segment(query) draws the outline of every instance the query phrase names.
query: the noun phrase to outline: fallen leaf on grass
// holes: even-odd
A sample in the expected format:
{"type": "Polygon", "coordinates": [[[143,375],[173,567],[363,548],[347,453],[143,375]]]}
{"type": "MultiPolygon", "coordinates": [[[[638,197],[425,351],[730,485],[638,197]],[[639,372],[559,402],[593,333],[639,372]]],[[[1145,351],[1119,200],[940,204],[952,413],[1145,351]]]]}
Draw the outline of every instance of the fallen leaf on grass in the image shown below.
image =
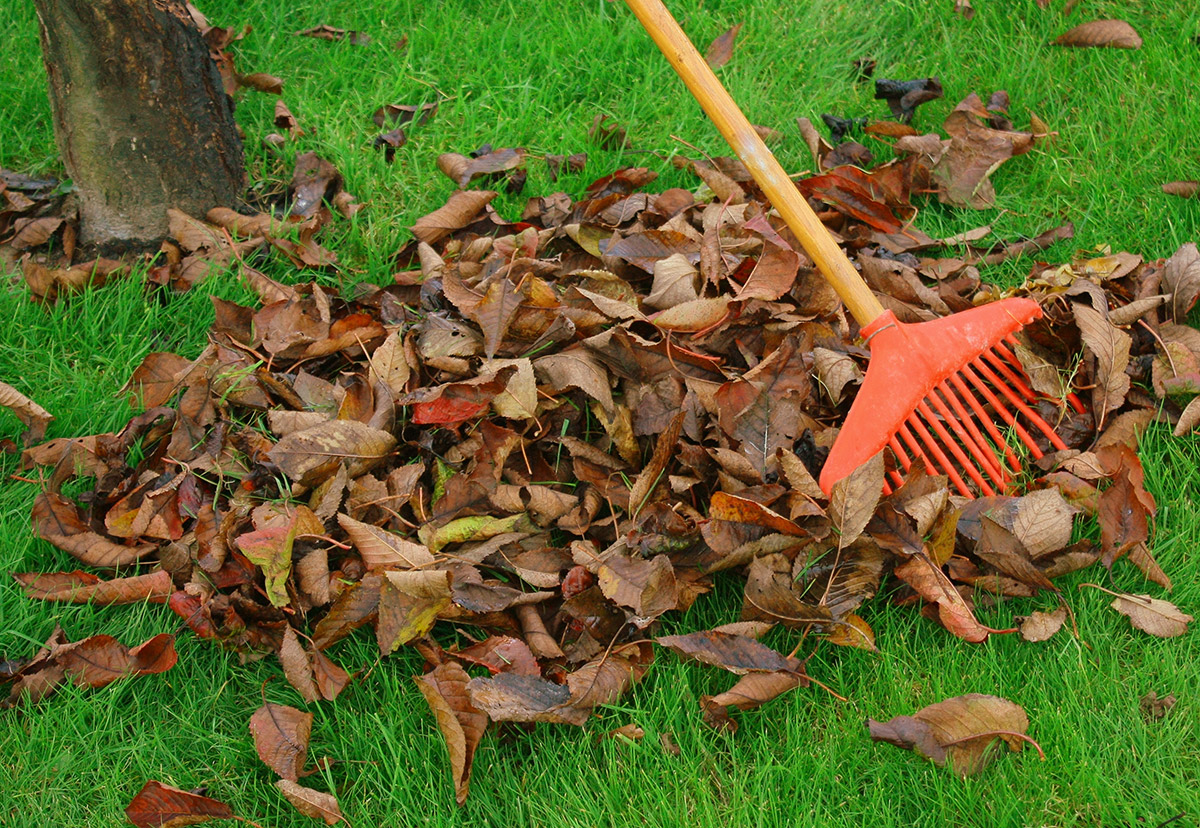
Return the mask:
{"type": "Polygon", "coordinates": [[[237,819],[229,805],[212,798],[166,785],[155,780],[149,780],[124,809],[129,821],[138,828],[178,828],[218,819],[237,819]]]}
{"type": "Polygon", "coordinates": [[[731,718],[727,708],[734,707],[744,711],[754,709],[797,687],[807,687],[810,681],[798,659],[792,658],[787,661],[788,669],[771,672],[758,672],[745,674],[727,691],[711,696],[701,696],[700,703],[703,717],[706,724],[719,730],[736,731],[738,727],[737,721],[731,718]]]}
{"type": "Polygon", "coordinates": [[[1035,611],[1021,621],[1019,628],[1021,637],[1026,641],[1033,642],[1041,642],[1049,639],[1061,629],[1067,617],[1067,605],[1061,605],[1051,612],[1035,611]]]}
{"type": "Polygon", "coordinates": [[[359,31],[347,30],[323,24],[306,30],[295,32],[295,36],[300,36],[333,41],[346,39],[355,45],[367,45],[372,41],[369,36],[359,31]]]}
{"type": "Polygon", "coordinates": [[[68,642],[59,627],[35,657],[5,680],[13,682],[7,698],[0,699],[0,709],[10,708],[24,701],[35,703],[54,692],[62,682],[69,680],[77,687],[102,688],[122,678],[160,673],[171,669],[177,661],[173,635],[159,634],[132,648],[127,648],[110,635],[95,635],[77,642],[68,642]]]}
{"type": "Polygon", "coordinates": [[[1162,188],[1164,193],[1184,198],[1195,198],[1200,197],[1200,181],[1188,180],[1163,183],[1162,188]]]}
{"type": "MultiPolygon", "coordinates": [[[[1164,638],[1178,637],[1187,633],[1187,624],[1193,620],[1193,616],[1183,613],[1172,603],[1142,594],[1130,594],[1110,593],[1116,596],[1111,606],[1119,612],[1129,618],[1132,625],[1137,628],[1157,637],[1164,638]]],[[[1095,586],[1085,584],[1081,586],[1095,586]]]]}
{"type": "Polygon", "coordinates": [[[1167,716],[1178,702],[1174,694],[1169,694],[1160,698],[1156,692],[1152,690],[1142,697],[1139,703],[1140,710],[1145,718],[1152,721],[1161,719],[1167,716]]]}
{"type": "Polygon", "coordinates": [[[994,752],[989,750],[997,739],[1002,740],[1013,751],[1020,751],[1025,743],[1032,744],[1044,758],[1040,746],[1026,735],[1028,720],[1023,709],[1011,701],[994,696],[979,694],[967,694],[930,705],[909,716],[898,716],[886,722],[867,720],[871,738],[911,750],[941,766],[948,765],[962,777],[976,775],[994,759],[994,752]]]}
{"type": "Polygon", "coordinates": [[[313,715],[292,707],[266,703],[252,715],[249,726],[259,758],[284,779],[295,782],[304,769],[311,731],[313,715]]]}
{"type": "Polygon", "coordinates": [[[912,120],[916,107],[922,103],[940,98],[944,95],[939,78],[933,77],[906,81],[899,81],[888,79],[875,79],[875,98],[886,100],[895,118],[906,124],[912,120]]]}
{"type": "Polygon", "coordinates": [[[489,723],[488,713],[476,707],[468,690],[469,676],[457,662],[447,660],[427,674],[416,679],[418,687],[433,711],[449,753],[452,779],[455,785],[457,803],[462,806],[467,796],[474,753],[489,723]]]}
{"type": "Polygon", "coordinates": [[[1073,47],[1108,47],[1130,49],[1139,49],[1142,45],[1142,39],[1131,25],[1121,20],[1096,20],[1076,26],[1054,40],[1053,45],[1073,47]]]}
{"type": "Polygon", "coordinates": [[[665,636],[655,639],[656,643],[669,648],[682,657],[723,668],[737,675],[744,675],[751,672],[772,672],[789,669],[787,659],[776,651],[750,637],[714,630],[710,630],[682,635],[665,636]]]}
{"type": "Polygon", "coordinates": [[[315,819],[321,819],[328,825],[333,825],[339,822],[348,822],[342,814],[336,799],[333,795],[308,788],[288,779],[278,779],[275,784],[284,796],[300,813],[315,819]]]}
{"type": "Polygon", "coordinates": [[[13,577],[19,582],[28,597],[54,602],[89,603],[99,606],[145,602],[164,603],[174,590],[170,573],[165,570],[159,569],[146,574],[108,580],[102,580],[94,575],[80,571],[41,574],[35,573],[13,573],[13,577]]]}
{"type": "Polygon", "coordinates": [[[735,40],[744,23],[737,23],[712,41],[705,53],[705,59],[711,68],[716,69],[726,64],[731,59],[735,40]]]}

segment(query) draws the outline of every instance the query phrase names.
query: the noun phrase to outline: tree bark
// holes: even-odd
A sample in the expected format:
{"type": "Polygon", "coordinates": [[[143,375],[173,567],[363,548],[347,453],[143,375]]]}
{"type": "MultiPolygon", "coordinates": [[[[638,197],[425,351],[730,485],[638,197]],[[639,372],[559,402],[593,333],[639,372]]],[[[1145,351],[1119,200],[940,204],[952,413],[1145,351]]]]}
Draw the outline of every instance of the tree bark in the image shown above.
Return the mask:
{"type": "Polygon", "coordinates": [[[39,20],[43,56],[48,78],[56,140],[68,175],[73,179],[80,208],[80,241],[85,244],[110,249],[154,244],[166,236],[168,207],[201,217],[213,206],[235,206],[245,186],[244,158],[230,100],[205,42],[180,0],[33,0],[39,20]]]}

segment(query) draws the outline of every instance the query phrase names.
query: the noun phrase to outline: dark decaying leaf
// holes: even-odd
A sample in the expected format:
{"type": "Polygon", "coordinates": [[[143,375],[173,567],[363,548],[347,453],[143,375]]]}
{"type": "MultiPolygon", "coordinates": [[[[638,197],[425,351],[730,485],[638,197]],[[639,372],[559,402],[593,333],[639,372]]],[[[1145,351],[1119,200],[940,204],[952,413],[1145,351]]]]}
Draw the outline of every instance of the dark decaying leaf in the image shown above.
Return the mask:
{"type": "Polygon", "coordinates": [[[939,79],[935,77],[905,81],[875,78],[875,98],[886,100],[894,117],[904,123],[910,122],[915,112],[916,107],[922,103],[942,97],[943,91],[939,79]]]}
{"type": "Polygon", "coordinates": [[[1025,734],[1028,727],[1028,720],[1023,708],[1001,697],[979,694],[967,694],[930,705],[909,716],[898,716],[886,722],[868,721],[868,729],[873,740],[884,741],[915,752],[941,766],[948,764],[958,774],[965,777],[977,774],[993,760],[995,753],[990,749],[998,739],[1014,751],[1020,751],[1027,742],[1033,743],[1025,734]]]}
{"type": "Polygon", "coordinates": [[[295,782],[303,771],[306,760],[313,718],[312,714],[288,706],[266,703],[253,714],[250,720],[250,729],[259,758],[282,778],[295,782]]]}
{"type": "Polygon", "coordinates": [[[235,819],[234,813],[228,805],[212,798],[166,785],[155,780],[148,780],[125,809],[126,818],[138,828],[177,828],[181,826],[193,825],[217,819],[235,819]]]}
{"type": "Polygon", "coordinates": [[[445,661],[429,673],[416,679],[418,687],[433,711],[449,753],[452,778],[455,784],[456,800],[460,805],[464,803],[468,794],[471,769],[475,751],[488,725],[488,713],[476,707],[468,690],[469,676],[457,662],[445,661]]]}

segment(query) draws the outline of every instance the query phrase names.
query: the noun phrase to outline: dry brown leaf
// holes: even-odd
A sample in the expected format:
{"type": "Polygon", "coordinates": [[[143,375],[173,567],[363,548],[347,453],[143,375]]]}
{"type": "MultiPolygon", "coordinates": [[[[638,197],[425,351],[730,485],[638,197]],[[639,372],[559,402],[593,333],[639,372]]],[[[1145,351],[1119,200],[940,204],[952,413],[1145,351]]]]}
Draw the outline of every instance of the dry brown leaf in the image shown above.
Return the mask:
{"type": "Polygon", "coordinates": [[[1195,243],[1188,243],[1181,246],[1167,261],[1162,273],[1162,281],[1164,288],[1172,294],[1171,307],[1173,318],[1177,323],[1184,324],[1188,314],[1200,295],[1200,250],[1195,243]]]}
{"type": "Polygon", "coordinates": [[[1130,387],[1131,381],[1125,370],[1129,363],[1132,340],[1130,336],[1109,323],[1099,311],[1084,303],[1074,303],[1072,306],[1082,339],[1097,360],[1097,387],[1093,392],[1094,405],[1098,411],[1097,427],[1102,428],[1108,413],[1116,410],[1123,404],[1130,387]]]}
{"type": "Polygon", "coordinates": [[[28,430],[22,437],[24,445],[29,446],[39,442],[43,439],[49,422],[55,418],[51,414],[35,402],[4,382],[0,382],[0,405],[9,409],[25,425],[28,430]]]}
{"type": "Polygon", "coordinates": [[[874,631],[867,622],[855,613],[850,613],[831,626],[827,639],[830,643],[840,646],[847,646],[866,650],[872,652],[877,652],[874,631]]]}
{"type": "Polygon", "coordinates": [[[292,707],[266,703],[252,715],[249,726],[259,758],[281,777],[295,782],[304,769],[311,731],[313,716],[292,707]]]}
{"type": "Polygon", "coordinates": [[[405,539],[399,535],[376,526],[370,525],[354,519],[346,514],[342,513],[337,515],[338,524],[345,530],[351,542],[362,557],[364,563],[369,569],[382,568],[394,569],[398,568],[413,569],[434,563],[434,556],[424,545],[405,539]]]}
{"type": "Polygon", "coordinates": [[[1108,47],[1130,49],[1139,49],[1142,45],[1142,39],[1131,25],[1122,20],[1096,20],[1076,26],[1054,40],[1053,45],[1073,47],[1108,47]]]}
{"type": "Polygon", "coordinates": [[[306,702],[315,702],[321,696],[314,680],[312,664],[308,654],[304,650],[294,629],[289,625],[285,630],[283,640],[278,655],[286,678],[306,702]]]}
{"type": "Polygon", "coordinates": [[[308,788],[288,779],[278,779],[275,784],[282,794],[301,814],[316,819],[321,819],[328,825],[333,825],[339,822],[349,823],[342,814],[336,799],[333,795],[308,788]]]}
{"type": "Polygon", "coordinates": [[[716,69],[726,64],[731,59],[735,40],[744,24],[739,22],[712,41],[705,54],[705,59],[711,68],[716,69]]]}
{"type": "Polygon", "coordinates": [[[700,703],[705,723],[717,729],[736,731],[738,723],[729,716],[727,708],[731,706],[743,711],[754,709],[797,687],[807,687],[810,682],[804,672],[802,664],[793,658],[788,661],[789,669],[767,673],[749,673],[743,676],[727,691],[711,696],[701,696],[700,703]]]}
{"type": "Polygon", "coordinates": [[[555,393],[560,393],[570,388],[578,388],[601,404],[606,412],[614,412],[614,404],[607,370],[590,352],[581,347],[576,347],[554,354],[547,355],[533,360],[533,368],[540,379],[555,393]]]}
{"type": "Polygon", "coordinates": [[[1019,628],[1021,637],[1026,641],[1033,642],[1040,642],[1048,639],[1058,632],[1063,625],[1067,617],[1067,608],[1064,603],[1051,612],[1035,611],[1021,621],[1019,628]]]}
{"type": "Polygon", "coordinates": [[[655,642],[672,650],[685,659],[691,659],[723,668],[737,675],[744,675],[751,672],[773,672],[788,669],[787,659],[783,655],[747,636],[716,630],[709,630],[681,635],[657,637],[655,642]]]}
{"type": "Polygon", "coordinates": [[[1129,618],[1134,627],[1161,638],[1168,638],[1181,636],[1187,632],[1187,624],[1194,618],[1182,612],[1171,603],[1142,594],[1118,594],[1110,606],[1129,618]]]}
{"type": "Polygon", "coordinates": [[[834,484],[830,499],[829,513],[839,534],[839,549],[848,546],[857,539],[870,520],[881,495],[884,479],[884,459],[881,451],[845,478],[834,484]]]}
{"type": "Polygon", "coordinates": [[[964,777],[978,773],[995,757],[989,749],[998,738],[1007,744],[1012,751],[1020,751],[1026,742],[1032,742],[1025,734],[1029,721],[1023,709],[1011,701],[994,696],[979,694],[967,694],[927,706],[911,716],[898,716],[884,723],[871,720],[867,723],[871,738],[911,750],[941,766],[949,764],[955,772],[964,777]]]}
{"type": "Polygon", "coordinates": [[[357,477],[385,460],[396,444],[396,438],[390,433],[353,420],[332,420],[283,437],[267,454],[285,475],[293,480],[307,486],[315,485],[336,472],[339,466],[345,462],[350,479],[357,477]]]}
{"type": "Polygon", "coordinates": [[[393,331],[371,355],[368,381],[373,385],[377,382],[382,382],[397,396],[404,394],[412,372],[406,358],[403,338],[400,331],[393,331]]]}
{"type": "Polygon", "coordinates": [[[821,384],[826,390],[832,402],[836,405],[841,401],[845,386],[852,382],[861,382],[863,375],[856,362],[847,355],[817,346],[813,351],[814,366],[821,384]]]}
{"type": "Polygon", "coordinates": [[[1188,404],[1181,413],[1173,432],[1178,437],[1187,434],[1196,429],[1197,425],[1200,425],[1200,396],[1195,396],[1188,404]]]}
{"type": "Polygon", "coordinates": [[[494,191],[480,191],[456,190],[450,197],[444,206],[420,218],[410,229],[419,240],[429,244],[433,244],[451,233],[468,225],[498,193],[494,191]]]}
{"type": "Polygon", "coordinates": [[[102,580],[93,575],[80,571],[41,574],[33,573],[13,573],[13,577],[19,582],[28,597],[49,601],[73,603],[91,603],[98,606],[148,602],[163,603],[174,590],[170,573],[162,568],[146,574],[107,580],[102,580]]]}
{"type": "Polygon", "coordinates": [[[1195,198],[1200,197],[1200,181],[1189,180],[1187,181],[1175,181],[1162,184],[1162,189],[1164,193],[1184,198],[1195,198]]]}
{"type": "Polygon", "coordinates": [[[416,679],[418,687],[433,711],[448,749],[457,802],[462,806],[468,794],[473,755],[489,723],[488,714],[474,704],[468,688],[471,679],[457,662],[447,661],[440,664],[429,673],[416,679]]]}
{"type": "Polygon", "coordinates": [[[1057,487],[1029,493],[1018,499],[1011,531],[1022,544],[1032,558],[1036,559],[1066,546],[1071,542],[1074,515],[1078,511],[1066,502],[1057,487]]]}

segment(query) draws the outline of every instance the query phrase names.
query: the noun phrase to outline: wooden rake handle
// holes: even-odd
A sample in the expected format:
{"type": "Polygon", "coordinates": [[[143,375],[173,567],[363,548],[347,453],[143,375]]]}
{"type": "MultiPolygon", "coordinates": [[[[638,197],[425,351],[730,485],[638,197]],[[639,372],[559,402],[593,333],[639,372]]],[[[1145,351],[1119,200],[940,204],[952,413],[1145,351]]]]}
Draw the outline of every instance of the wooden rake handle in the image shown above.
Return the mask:
{"type": "Polygon", "coordinates": [[[755,180],[860,325],[865,327],[885,311],[882,306],[799,192],[796,187],[675,20],[660,0],[625,0],[628,5],[721,133],[745,165],[755,180]]]}

